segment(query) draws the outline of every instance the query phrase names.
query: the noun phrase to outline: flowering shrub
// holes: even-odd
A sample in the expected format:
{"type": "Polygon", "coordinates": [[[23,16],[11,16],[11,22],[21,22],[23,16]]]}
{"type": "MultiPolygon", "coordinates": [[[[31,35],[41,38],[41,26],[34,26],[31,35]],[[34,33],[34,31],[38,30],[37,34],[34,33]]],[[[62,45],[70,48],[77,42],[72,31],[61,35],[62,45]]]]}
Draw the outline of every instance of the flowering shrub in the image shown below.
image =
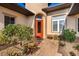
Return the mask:
{"type": "Polygon", "coordinates": [[[12,42],[19,40],[19,41],[24,40],[31,40],[33,33],[33,32],[32,28],[28,27],[24,25],[16,24],[18,25],[14,24],[10,24],[4,28],[1,32],[0,38],[0,42],[2,39],[2,41],[6,41],[6,40],[10,42],[11,42],[14,41],[12,42]]]}
{"type": "Polygon", "coordinates": [[[67,41],[71,42],[75,41],[76,37],[75,33],[76,35],[76,32],[75,31],[67,29],[63,30],[63,38],[67,41]]]}

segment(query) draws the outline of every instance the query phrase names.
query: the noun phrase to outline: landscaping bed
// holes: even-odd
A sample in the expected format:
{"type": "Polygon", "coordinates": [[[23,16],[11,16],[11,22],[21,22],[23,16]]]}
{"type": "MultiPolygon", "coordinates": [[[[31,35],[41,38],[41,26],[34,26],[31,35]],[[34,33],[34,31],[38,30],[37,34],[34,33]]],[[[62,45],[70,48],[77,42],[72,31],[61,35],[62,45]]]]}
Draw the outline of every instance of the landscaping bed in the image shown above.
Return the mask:
{"type": "Polygon", "coordinates": [[[18,56],[31,55],[37,51],[38,49],[39,51],[40,46],[39,48],[37,44],[36,46],[36,44],[32,42],[29,42],[24,45],[16,44],[11,44],[0,46],[0,56],[18,56]]]}
{"type": "Polygon", "coordinates": [[[38,39],[34,38],[33,33],[33,29],[32,28],[25,25],[15,24],[10,24],[8,25],[0,31],[0,55],[6,55],[11,56],[15,56],[28,55],[33,53],[37,51],[39,48],[37,44],[37,41],[36,40],[38,39]]]}
{"type": "Polygon", "coordinates": [[[75,42],[75,41],[71,43],[66,41],[61,41],[64,42],[60,44],[59,42],[59,47],[58,52],[62,54],[64,56],[79,56],[79,42],[75,42]]]}
{"type": "Polygon", "coordinates": [[[63,56],[79,56],[79,39],[77,39],[76,34],[76,32],[72,29],[73,30],[65,29],[64,29],[61,34],[62,35],[48,35],[47,38],[49,39],[58,40],[59,44],[58,42],[58,53],[59,53],[63,56]]]}

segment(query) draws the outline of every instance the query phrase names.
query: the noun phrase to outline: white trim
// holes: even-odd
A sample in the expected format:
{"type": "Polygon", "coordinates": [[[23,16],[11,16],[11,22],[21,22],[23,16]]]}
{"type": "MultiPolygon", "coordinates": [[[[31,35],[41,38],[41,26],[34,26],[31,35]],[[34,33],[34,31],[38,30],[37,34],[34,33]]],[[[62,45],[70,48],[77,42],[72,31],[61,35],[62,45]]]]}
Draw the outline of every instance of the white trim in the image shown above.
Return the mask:
{"type": "Polygon", "coordinates": [[[53,20],[52,23],[52,32],[58,32],[58,21],[57,20],[53,20]],[[53,21],[57,21],[57,31],[53,31],[53,21]]]}
{"type": "Polygon", "coordinates": [[[59,21],[61,20],[58,20],[58,29],[57,29],[59,33],[59,21]]]}
{"type": "MultiPolygon", "coordinates": [[[[52,32],[60,32],[59,25],[60,21],[63,20],[64,20],[64,25],[65,23],[65,18],[62,18],[58,19],[53,18],[54,16],[52,17],[53,19],[52,20],[52,32]],[[57,31],[53,31],[53,21],[57,21],[57,31]]],[[[56,15],[56,17],[57,17],[57,16],[56,15]]]]}
{"type": "Polygon", "coordinates": [[[59,14],[55,14],[51,16],[53,17],[57,16],[55,17],[59,16],[63,16],[69,14],[67,13],[63,13],[59,14]]]}

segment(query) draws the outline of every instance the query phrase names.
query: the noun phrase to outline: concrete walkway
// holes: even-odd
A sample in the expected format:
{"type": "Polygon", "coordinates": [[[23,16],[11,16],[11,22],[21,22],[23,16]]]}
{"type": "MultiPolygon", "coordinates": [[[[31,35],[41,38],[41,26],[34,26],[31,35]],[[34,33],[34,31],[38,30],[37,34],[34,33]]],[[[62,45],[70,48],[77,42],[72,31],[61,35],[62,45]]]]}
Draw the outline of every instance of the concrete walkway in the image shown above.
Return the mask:
{"type": "Polygon", "coordinates": [[[62,54],[57,53],[58,49],[58,40],[55,40],[51,39],[53,40],[45,39],[44,39],[40,45],[41,46],[39,50],[37,52],[32,55],[35,56],[60,56],[62,54]]]}

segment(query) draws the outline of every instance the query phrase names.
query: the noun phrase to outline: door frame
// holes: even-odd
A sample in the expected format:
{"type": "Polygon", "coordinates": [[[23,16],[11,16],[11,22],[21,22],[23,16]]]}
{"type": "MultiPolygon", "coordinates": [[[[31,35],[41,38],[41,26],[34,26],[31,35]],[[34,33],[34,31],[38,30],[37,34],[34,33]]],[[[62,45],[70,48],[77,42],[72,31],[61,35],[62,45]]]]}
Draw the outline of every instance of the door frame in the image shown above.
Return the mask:
{"type": "Polygon", "coordinates": [[[40,15],[36,15],[35,20],[35,37],[38,38],[43,38],[43,18],[42,17],[44,16],[40,15]],[[38,20],[38,16],[41,16],[41,21],[40,19],[41,23],[41,32],[40,33],[36,32],[38,31],[38,27],[36,26],[38,26],[36,22],[40,21],[38,20]]]}

